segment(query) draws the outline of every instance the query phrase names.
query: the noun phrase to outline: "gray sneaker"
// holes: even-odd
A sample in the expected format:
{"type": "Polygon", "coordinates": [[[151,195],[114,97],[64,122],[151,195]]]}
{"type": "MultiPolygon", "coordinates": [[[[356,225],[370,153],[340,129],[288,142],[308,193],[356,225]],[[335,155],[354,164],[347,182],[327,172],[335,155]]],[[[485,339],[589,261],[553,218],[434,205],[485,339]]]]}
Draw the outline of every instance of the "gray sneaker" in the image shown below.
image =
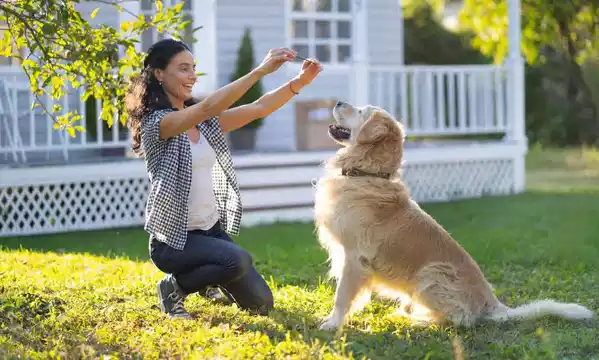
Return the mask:
{"type": "Polygon", "coordinates": [[[222,289],[219,287],[213,287],[211,286],[206,289],[204,297],[213,300],[222,304],[229,305],[233,303],[234,303],[234,299],[232,297],[226,290],[222,289]]]}
{"type": "Polygon", "coordinates": [[[177,288],[174,277],[171,274],[167,275],[157,283],[157,289],[162,311],[168,314],[170,318],[178,318],[191,319],[192,317],[184,307],[185,296],[180,293],[177,288]]]}

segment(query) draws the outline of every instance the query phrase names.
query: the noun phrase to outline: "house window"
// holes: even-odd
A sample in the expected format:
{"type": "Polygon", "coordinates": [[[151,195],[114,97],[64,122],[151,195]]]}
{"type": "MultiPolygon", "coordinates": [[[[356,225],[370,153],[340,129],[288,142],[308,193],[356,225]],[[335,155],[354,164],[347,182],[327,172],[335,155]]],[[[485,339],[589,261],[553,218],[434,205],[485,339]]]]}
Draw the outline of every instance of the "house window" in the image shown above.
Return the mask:
{"type": "MultiPolygon", "coordinates": [[[[290,46],[302,57],[314,57],[322,63],[336,64],[350,63],[352,54],[352,25],[351,0],[290,0],[289,25],[290,46]]],[[[302,62],[299,59],[295,61],[302,62]]]]}
{"type": "MultiPolygon", "coordinates": [[[[164,33],[158,33],[157,29],[153,28],[147,30],[142,34],[141,43],[142,51],[147,52],[150,46],[155,42],[166,37],[164,33]]],[[[174,6],[182,2],[184,3],[182,10],[182,12],[186,20],[192,20],[192,0],[165,0],[163,2],[165,7],[170,6],[174,6]]],[[[148,22],[151,18],[155,13],[156,9],[154,0],[140,0],[140,12],[148,22]]],[[[185,28],[185,33],[181,35],[182,39],[193,52],[192,36],[191,31],[193,27],[192,23],[185,28]]]]}

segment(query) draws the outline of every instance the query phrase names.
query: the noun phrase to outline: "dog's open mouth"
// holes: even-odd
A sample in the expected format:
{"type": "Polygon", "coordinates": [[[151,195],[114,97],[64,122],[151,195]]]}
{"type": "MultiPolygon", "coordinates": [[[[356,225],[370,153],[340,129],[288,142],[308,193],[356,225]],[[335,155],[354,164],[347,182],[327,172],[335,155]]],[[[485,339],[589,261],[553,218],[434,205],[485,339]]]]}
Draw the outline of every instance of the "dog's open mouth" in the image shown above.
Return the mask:
{"type": "Polygon", "coordinates": [[[348,140],[351,136],[351,130],[348,128],[343,127],[337,124],[330,124],[329,127],[329,133],[334,139],[339,140],[348,140]]]}

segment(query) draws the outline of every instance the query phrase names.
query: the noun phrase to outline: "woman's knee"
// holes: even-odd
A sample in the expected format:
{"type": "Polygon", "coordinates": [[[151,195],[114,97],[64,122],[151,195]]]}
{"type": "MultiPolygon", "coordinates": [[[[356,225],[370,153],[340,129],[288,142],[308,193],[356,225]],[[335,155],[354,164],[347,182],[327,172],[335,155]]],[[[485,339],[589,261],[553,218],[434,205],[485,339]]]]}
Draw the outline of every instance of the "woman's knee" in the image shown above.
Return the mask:
{"type": "Polygon", "coordinates": [[[232,255],[229,263],[229,267],[231,271],[232,280],[240,278],[244,276],[249,272],[253,265],[253,261],[251,256],[246,250],[240,249],[232,255]]]}

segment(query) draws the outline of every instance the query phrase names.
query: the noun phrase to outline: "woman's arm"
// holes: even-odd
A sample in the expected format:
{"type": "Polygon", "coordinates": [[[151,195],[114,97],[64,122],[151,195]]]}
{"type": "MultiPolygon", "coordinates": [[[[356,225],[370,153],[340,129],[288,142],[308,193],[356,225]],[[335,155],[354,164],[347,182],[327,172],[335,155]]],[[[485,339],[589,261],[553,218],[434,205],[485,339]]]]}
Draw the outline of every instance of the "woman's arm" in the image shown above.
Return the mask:
{"type": "Polygon", "coordinates": [[[236,101],[254,84],[264,75],[257,69],[256,69],[233,82],[228,84],[214,92],[198,103],[179,111],[171,112],[165,115],[160,124],[160,139],[165,139],[179,134],[212,117],[221,113],[236,101]]]}
{"type": "Polygon", "coordinates": [[[281,107],[289,101],[293,96],[298,94],[303,87],[312,82],[317,75],[322,70],[322,66],[314,59],[310,59],[304,62],[300,74],[288,82],[276,89],[265,94],[253,103],[239,106],[231,109],[226,110],[220,114],[219,118],[221,126],[224,132],[228,132],[233,131],[259,118],[264,118],[281,107]]]}
{"type": "Polygon", "coordinates": [[[226,110],[220,114],[219,118],[222,130],[228,132],[238,129],[256,119],[266,117],[284,105],[305,86],[298,78],[294,78],[278,88],[265,94],[253,103],[240,106],[226,110]]]}
{"type": "Polygon", "coordinates": [[[276,70],[285,62],[293,59],[296,55],[293,51],[286,49],[271,50],[262,63],[248,74],[221,88],[214,92],[198,103],[184,109],[166,114],[160,123],[160,139],[165,139],[179,134],[206,120],[211,117],[220,114],[232,105],[262,77],[276,70]]]}

